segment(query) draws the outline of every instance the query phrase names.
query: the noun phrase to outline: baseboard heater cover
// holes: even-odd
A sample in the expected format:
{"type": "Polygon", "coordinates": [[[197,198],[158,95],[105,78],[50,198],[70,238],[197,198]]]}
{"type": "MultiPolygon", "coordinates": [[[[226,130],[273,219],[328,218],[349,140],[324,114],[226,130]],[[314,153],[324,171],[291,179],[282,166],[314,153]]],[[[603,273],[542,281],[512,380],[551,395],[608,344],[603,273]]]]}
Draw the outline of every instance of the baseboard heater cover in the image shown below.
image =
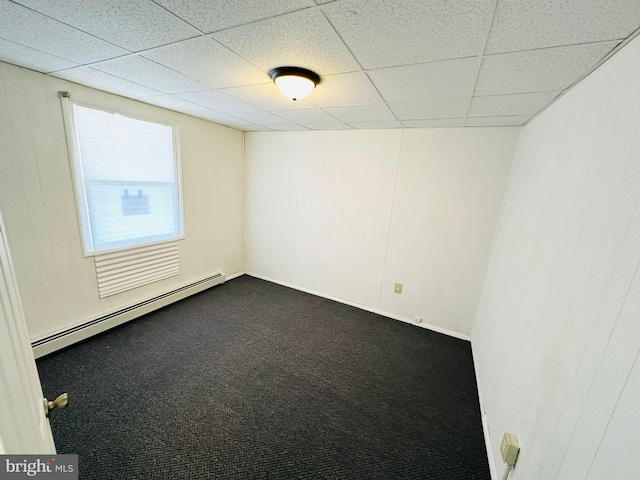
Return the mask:
{"type": "Polygon", "coordinates": [[[226,278],[222,271],[211,276],[127,307],[35,341],[31,344],[35,358],[39,358],[122,324],[194,294],[225,282],[226,278]]]}

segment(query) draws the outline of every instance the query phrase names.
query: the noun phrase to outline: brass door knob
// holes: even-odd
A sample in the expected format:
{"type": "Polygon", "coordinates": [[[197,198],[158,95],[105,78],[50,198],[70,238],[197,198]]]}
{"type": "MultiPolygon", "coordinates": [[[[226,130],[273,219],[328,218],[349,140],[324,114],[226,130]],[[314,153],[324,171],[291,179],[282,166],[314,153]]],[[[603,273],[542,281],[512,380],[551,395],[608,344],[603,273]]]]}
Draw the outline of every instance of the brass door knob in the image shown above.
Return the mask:
{"type": "Polygon", "coordinates": [[[68,404],[68,393],[64,393],[60,395],[54,400],[49,402],[45,397],[44,402],[44,407],[46,416],[49,416],[50,411],[55,408],[65,408],[68,404]]]}

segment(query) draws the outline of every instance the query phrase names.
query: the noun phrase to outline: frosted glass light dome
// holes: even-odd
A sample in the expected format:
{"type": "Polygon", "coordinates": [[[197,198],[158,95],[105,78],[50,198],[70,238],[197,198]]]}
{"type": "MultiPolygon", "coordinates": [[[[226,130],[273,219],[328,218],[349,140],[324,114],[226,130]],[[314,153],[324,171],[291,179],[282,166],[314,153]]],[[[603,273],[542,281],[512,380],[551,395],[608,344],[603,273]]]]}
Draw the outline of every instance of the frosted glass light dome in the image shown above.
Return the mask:
{"type": "Polygon", "coordinates": [[[308,96],[313,90],[320,80],[319,76],[313,72],[299,67],[280,67],[270,71],[269,73],[272,79],[282,94],[294,101],[300,100],[308,96]]]}

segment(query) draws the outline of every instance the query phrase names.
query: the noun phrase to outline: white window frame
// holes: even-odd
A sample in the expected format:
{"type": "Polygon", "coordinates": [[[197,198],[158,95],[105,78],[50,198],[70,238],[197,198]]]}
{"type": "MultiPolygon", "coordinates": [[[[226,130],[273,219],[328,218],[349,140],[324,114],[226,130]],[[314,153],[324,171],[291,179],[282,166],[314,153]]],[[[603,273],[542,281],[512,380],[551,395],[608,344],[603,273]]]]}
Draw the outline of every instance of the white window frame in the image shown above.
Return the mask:
{"type": "Polygon", "coordinates": [[[116,109],[93,100],[79,99],[71,99],[69,92],[60,92],[63,116],[67,141],[75,202],[82,247],[82,256],[86,257],[127,250],[144,246],[185,239],[181,158],[180,137],[180,126],[179,122],[157,116],[135,113],[127,109],[116,109]],[[79,139],[74,111],[74,105],[103,111],[137,120],[154,123],[170,127],[172,131],[173,153],[176,176],[176,196],[179,232],[177,236],[110,249],[94,250],[91,231],[88,204],[81,158],[79,139]]]}

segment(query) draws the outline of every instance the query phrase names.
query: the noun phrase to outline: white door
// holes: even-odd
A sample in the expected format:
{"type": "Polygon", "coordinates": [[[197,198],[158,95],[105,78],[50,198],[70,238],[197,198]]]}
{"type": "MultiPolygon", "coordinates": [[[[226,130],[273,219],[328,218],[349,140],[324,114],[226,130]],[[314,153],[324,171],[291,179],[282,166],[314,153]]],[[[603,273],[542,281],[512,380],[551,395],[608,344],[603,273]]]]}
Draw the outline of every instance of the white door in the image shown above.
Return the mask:
{"type": "Polygon", "coordinates": [[[2,404],[0,411],[0,453],[14,454],[55,454],[55,448],[48,420],[45,414],[43,402],[43,395],[29,339],[26,322],[4,233],[4,225],[0,217],[0,397],[2,404]]]}

